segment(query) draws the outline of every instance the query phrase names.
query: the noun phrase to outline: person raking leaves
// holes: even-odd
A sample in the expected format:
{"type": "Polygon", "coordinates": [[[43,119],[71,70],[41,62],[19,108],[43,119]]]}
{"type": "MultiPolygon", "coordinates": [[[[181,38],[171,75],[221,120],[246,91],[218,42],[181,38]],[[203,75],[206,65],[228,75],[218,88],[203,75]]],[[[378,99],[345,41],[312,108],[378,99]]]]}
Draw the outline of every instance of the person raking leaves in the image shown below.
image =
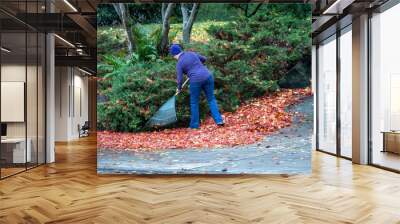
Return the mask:
{"type": "Polygon", "coordinates": [[[212,116],[215,122],[219,126],[223,126],[224,122],[219,111],[217,102],[214,93],[214,80],[212,75],[204,64],[207,58],[195,52],[189,51],[182,51],[180,45],[176,44],[172,44],[169,49],[170,53],[177,61],[176,67],[177,77],[177,92],[179,93],[182,88],[183,78],[183,74],[186,74],[189,79],[190,87],[189,86],[190,94],[190,109],[191,113],[190,128],[194,129],[198,129],[200,125],[199,110],[199,102],[201,91],[203,90],[205,94],[212,116]]]}

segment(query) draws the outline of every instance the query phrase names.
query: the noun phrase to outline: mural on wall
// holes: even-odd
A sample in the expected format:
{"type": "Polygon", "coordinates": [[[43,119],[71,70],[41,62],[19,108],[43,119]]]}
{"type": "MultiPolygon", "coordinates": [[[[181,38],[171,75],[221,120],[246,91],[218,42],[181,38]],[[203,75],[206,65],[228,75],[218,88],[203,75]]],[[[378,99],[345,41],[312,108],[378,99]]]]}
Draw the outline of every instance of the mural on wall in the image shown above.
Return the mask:
{"type": "Polygon", "coordinates": [[[129,3],[100,4],[97,11],[98,31],[97,35],[98,55],[97,138],[98,174],[119,173],[138,174],[170,174],[181,173],[234,174],[247,173],[258,174],[309,173],[311,168],[311,140],[313,129],[313,99],[311,87],[311,8],[309,4],[293,4],[167,3],[139,4],[129,3]]]}

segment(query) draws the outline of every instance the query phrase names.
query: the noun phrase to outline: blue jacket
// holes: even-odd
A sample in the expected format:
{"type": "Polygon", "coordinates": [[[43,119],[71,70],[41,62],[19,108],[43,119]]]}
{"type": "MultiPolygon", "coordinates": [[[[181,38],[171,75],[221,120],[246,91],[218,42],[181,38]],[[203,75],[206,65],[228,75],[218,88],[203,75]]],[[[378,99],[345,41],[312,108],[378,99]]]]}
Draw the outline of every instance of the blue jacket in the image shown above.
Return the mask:
{"type": "Polygon", "coordinates": [[[186,51],[188,52],[184,52],[179,56],[178,61],[176,65],[177,79],[178,89],[181,90],[183,81],[183,74],[185,73],[188,77],[189,78],[191,83],[197,82],[201,82],[208,79],[211,75],[210,71],[202,64],[206,61],[206,57],[205,57],[194,52],[186,51]]]}

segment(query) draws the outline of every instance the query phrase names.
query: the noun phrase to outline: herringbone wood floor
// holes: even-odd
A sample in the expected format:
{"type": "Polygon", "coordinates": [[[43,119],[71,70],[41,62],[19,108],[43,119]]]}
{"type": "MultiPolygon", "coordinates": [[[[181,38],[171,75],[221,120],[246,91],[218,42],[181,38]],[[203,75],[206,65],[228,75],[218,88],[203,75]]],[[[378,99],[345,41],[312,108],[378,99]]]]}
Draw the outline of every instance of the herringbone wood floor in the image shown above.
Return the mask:
{"type": "Polygon", "coordinates": [[[226,223],[369,223],[373,224],[400,223],[400,175],[371,167],[352,165],[349,161],[316,152],[313,155],[313,175],[278,176],[253,176],[249,175],[237,176],[100,176],[96,174],[96,139],[92,137],[81,141],[57,145],[57,163],[40,167],[10,178],[0,181],[0,223],[153,223],[211,223],[215,224],[226,223]]]}

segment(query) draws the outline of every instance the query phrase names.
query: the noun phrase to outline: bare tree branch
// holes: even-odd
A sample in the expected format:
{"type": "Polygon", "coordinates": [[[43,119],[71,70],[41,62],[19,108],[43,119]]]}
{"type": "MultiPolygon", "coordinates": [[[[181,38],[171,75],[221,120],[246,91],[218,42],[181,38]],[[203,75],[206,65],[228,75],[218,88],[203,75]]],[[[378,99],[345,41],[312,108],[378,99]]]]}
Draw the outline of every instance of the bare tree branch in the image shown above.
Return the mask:
{"type": "Polygon", "coordinates": [[[166,9],[167,9],[167,3],[162,3],[161,13],[162,15],[162,21],[164,21],[166,9]]]}
{"type": "Polygon", "coordinates": [[[189,14],[188,4],[184,3],[181,3],[181,9],[183,21],[183,26],[185,27],[188,21],[189,17],[188,12],[189,14]]]}
{"type": "Polygon", "coordinates": [[[232,6],[239,9],[243,11],[245,16],[249,18],[250,17],[254,16],[261,7],[263,4],[263,3],[267,2],[268,4],[269,0],[264,0],[264,2],[259,3],[251,13],[249,12],[251,9],[250,4],[246,3],[248,4],[232,4],[232,6]]]}
{"type": "Polygon", "coordinates": [[[188,8],[186,3],[182,3],[181,6],[182,13],[183,19],[183,43],[189,43],[193,25],[198,13],[200,5],[200,3],[194,3],[190,13],[190,15],[188,18],[188,8]]]}
{"type": "MultiPolygon", "coordinates": [[[[256,14],[256,13],[262,5],[264,3],[259,3],[256,7],[251,14],[245,16],[250,17],[251,17],[256,14]]],[[[247,15],[247,10],[246,13],[247,15]]]]}
{"type": "Polygon", "coordinates": [[[123,26],[126,32],[127,36],[128,46],[128,50],[129,54],[132,54],[135,48],[135,42],[132,31],[132,23],[128,9],[124,3],[113,3],[114,8],[121,20],[123,26]]]}

